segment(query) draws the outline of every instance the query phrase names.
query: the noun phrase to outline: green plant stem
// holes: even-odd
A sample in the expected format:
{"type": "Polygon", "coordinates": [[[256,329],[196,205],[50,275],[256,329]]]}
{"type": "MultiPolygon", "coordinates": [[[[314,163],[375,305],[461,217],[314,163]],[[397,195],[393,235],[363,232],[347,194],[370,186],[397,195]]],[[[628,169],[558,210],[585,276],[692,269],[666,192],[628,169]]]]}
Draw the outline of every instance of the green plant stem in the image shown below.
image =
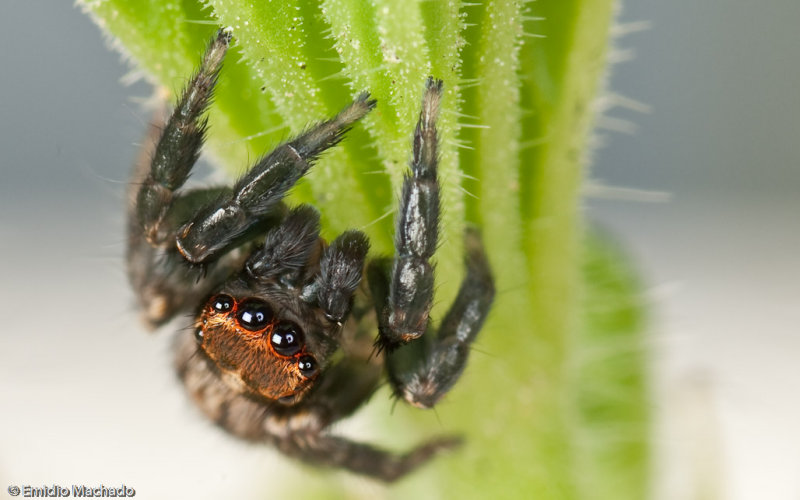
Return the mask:
{"type": "MultiPolygon", "coordinates": [[[[373,254],[392,252],[393,216],[410,153],[411,137],[426,76],[444,78],[446,93],[439,122],[442,197],[441,246],[438,251],[435,318],[440,318],[456,293],[462,273],[462,233],[467,223],[480,227],[497,280],[496,306],[475,346],[463,378],[433,414],[398,405],[390,418],[386,394],[378,394],[371,408],[388,429],[377,442],[406,450],[412,441],[443,432],[459,432],[467,436],[467,447],[433,462],[399,485],[376,494],[391,497],[586,499],[643,499],[647,488],[647,398],[638,285],[619,251],[600,238],[587,238],[579,203],[596,96],[602,89],[614,0],[489,0],[478,3],[443,0],[290,0],[286,1],[200,0],[84,0],[81,4],[153,81],[174,92],[182,86],[217,23],[233,27],[236,42],[226,61],[210,117],[209,150],[231,172],[239,171],[287,135],[336,112],[358,93],[369,89],[379,106],[349,133],[342,145],[327,153],[292,195],[293,202],[313,202],[323,213],[326,238],[352,226],[365,228],[373,243],[373,254]]],[[[306,473],[303,490],[331,496],[334,476],[306,473]]],[[[338,483],[334,489],[346,498],[355,492],[338,483]]]]}

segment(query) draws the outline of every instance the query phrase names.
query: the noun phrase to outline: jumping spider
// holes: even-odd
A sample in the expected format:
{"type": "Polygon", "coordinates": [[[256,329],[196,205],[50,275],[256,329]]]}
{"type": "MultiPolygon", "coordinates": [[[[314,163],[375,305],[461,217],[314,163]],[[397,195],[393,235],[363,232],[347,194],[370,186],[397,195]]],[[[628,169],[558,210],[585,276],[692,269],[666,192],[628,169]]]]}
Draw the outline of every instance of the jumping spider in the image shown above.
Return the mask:
{"type": "Polygon", "coordinates": [[[458,438],[438,438],[399,455],[329,434],[326,429],[364,404],[378,387],[384,367],[394,394],[415,406],[429,409],[455,384],[466,364],[470,346],[484,322],[494,295],[493,279],[477,231],[465,231],[466,275],[456,299],[435,333],[429,323],[434,285],[432,258],[437,245],[439,206],[436,122],[443,82],[428,79],[414,136],[411,172],[405,178],[396,225],[394,258],[366,260],[369,244],[365,233],[348,230],[328,244],[320,236],[320,213],[305,204],[290,209],[282,201],[288,190],[304,175],[322,152],[338,143],[350,127],[377,105],[365,92],[330,120],[314,125],[257,161],[233,186],[180,191],[199,155],[208,122],[204,118],[231,36],[223,29],[211,40],[198,70],[187,85],[164,127],[151,127],[150,142],[137,163],[131,183],[128,262],[130,280],[146,323],[155,328],[181,313],[196,313],[192,334],[177,339],[177,371],[192,399],[207,416],[232,434],[251,441],[269,442],[286,454],[314,464],[339,467],[387,481],[398,479],[443,450],[457,445],[458,438]]]}

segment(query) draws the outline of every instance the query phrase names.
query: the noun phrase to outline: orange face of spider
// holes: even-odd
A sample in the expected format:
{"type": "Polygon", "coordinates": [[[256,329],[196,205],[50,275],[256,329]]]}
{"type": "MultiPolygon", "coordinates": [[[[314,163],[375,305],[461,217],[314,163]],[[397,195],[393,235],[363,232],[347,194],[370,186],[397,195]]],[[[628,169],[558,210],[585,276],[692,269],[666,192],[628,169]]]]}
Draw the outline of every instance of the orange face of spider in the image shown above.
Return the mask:
{"type": "Polygon", "coordinates": [[[228,295],[220,294],[211,298],[202,310],[197,323],[196,337],[201,347],[222,372],[226,380],[245,385],[249,390],[270,399],[285,402],[293,401],[311,387],[312,383],[318,372],[317,360],[306,350],[303,332],[294,322],[278,320],[268,302],[255,298],[235,299],[228,295]]]}

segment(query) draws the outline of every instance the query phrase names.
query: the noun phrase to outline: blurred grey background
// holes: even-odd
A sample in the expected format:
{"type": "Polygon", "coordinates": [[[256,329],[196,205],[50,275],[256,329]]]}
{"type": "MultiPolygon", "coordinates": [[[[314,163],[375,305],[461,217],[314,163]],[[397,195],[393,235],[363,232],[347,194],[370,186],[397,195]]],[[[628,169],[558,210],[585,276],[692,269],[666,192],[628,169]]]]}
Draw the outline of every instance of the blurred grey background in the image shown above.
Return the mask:
{"type": "MultiPolygon", "coordinates": [[[[589,216],[618,234],[630,250],[645,277],[651,305],[657,448],[655,498],[787,499],[800,499],[800,212],[800,67],[798,63],[800,3],[795,0],[675,0],[630,0],[619,18],[633,32],[645,20],[651,28],[616,39],[617,55],[622,60],[635,51],[634,59],[614,67],[610,89],[651,109],[619,97],[608,101],[624,105],[607,110],[598,132],[605,146],[596,152],[586,207],[589,216]]],[[[124,182],[147,119],[134,99],[151,95],[147,85],[122,86],[119,79],[128,72],[118,55],[107,49],[97,28],[67,1],[6,0],[0,4],[0,23],[5,43],[0,55],[0,304],[5,308],[0,325],[0,496],[8,484],[127,483],[143,497],[251,497],[252,478],[283,471],[271,451],[239,445],[197,418],[172,379],[168,335],[144,335],[132,309],[122,264],[124,182]]],[[[364,496],[375,493],[366,483],[364,496]]]]}

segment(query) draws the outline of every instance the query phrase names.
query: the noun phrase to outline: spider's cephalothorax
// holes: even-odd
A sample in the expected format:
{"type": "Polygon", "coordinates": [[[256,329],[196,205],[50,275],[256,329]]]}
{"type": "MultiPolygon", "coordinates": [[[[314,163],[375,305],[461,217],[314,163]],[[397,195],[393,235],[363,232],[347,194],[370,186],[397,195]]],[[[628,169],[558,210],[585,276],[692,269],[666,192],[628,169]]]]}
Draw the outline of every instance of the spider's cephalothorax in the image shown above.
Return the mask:
{"type": "Polygon", "coordinates": [[[318,124],[264,156],[231,187],[181,190],[199,154],[206,128],[205,113],[231,36],[222,29],[209,45],[198,70],[186,86],[165,126],[154,126],[132,177],[129,216],[128,273],[146,323],[157,327],[183,312],[196,313],[192,334],[179,337],[177,345],[177,371],[196,405],[220,426],[243,439],[269,442],[285,453],[311,463],[343,468],[391,482],[458,442],[456,438],[439,438],[400,455],[329,434],[326,428],[360,408],[379,385],[383,369],[396,396],[417,407],[430,408],[455,384],[466,364],[469,350],[489,311],[494,293],[492,276],[477,231],[469,230],[465,233],[466,276],[453,304],[435,332],[428,318],[433,300],[433,255],[437,246],[439,211],[436,120],[443,83],[429,78],[413,140],[413,159],[403,187],[396,224],[394,258],[366,260],[370,242],[361,231],[349,230],[328,243],[320,237],[319,213],[306,204],[289,209],[282,200],[322,152],[338,143],[349,128],[376,105],[366,92],[331,119],[318,124]]]}

